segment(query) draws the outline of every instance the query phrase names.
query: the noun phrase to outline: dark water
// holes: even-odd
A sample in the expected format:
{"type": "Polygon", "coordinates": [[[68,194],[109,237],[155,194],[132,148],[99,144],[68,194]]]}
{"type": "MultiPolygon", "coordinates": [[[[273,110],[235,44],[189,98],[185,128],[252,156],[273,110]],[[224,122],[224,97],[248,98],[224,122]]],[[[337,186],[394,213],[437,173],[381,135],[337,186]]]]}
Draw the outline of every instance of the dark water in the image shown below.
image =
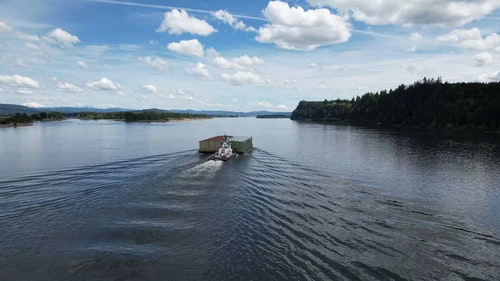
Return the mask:
{"type": "Polygon", "coordinates": [[[0,134],[0,280],[496,280],[500,279],[500,145],[497,137],[444,136],[426,132],[373,130],[353,127],[299,123],[288,120],[266,120],[241,118],[159,124],[128,124],[104,121],[94,122],[71,121],[37,124],[33,127],[1,129],[0,134]],[[255,149],[226,163],[210,162],[197,152],[198,140],[225,132],[237,135],[253,135],[255,149]]]}

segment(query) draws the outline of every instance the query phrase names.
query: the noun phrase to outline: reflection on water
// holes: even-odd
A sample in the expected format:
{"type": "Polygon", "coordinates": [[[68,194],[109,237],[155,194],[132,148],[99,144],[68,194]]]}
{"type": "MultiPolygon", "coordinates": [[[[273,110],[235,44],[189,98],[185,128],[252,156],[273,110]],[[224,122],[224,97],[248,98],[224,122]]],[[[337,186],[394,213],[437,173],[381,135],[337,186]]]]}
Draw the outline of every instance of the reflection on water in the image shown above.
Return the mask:
{"type": "MultiPolygon", "coordinates": [[[[81,126],[55,123],[42,128],[2,131],[1,141],[14,146],[18,137],[43,138],[25,153],[10,151],[2,156],[24,158],[24,170],[17,170],[0,180],[0,275],[7,280],[165,280],[310,280],[385,280],[458,279],[497,280],[500,256],[498,187],[500,175],[498,142],[406,132],[382,131],[343,126],[329,126],[280,120],[239,119],[161,125],[82,122],[81,126]],[[247,129],[246,135],[254,135],[255,150],[226,162],[208,161],[196,151],[197,140],[205,138],[193,133],[194,124],[204,124],[204,131],[216,131],[224,125],[229,127],[225,132],[247,129]],[[102,143],[115,145],[114,153],[93,160],[88,155],[103,150],[102,143]],[[47,145],[44,152],[37,146],[48,141],[53,131],[61,137],[59,149],[47,145]],[[58,151],[82,162],[64,161],[64,157],[51,158],[51,153],[58,151]],[[91,132],[105,135],[81,137],[91,132]],[[65,140],[63,132],[75,134],[65,140]],[[124,130],[130,140],[122,140],[124,130]],[[113,127],[105,134],[102,127],[113,127]],[[183,138],[193,138],[188,144],[183,138]],[[72,146],[62,144],[72,140],[72,146]],[[39,166],[42,160],[48,165],[39,166]]],[[[1,168],[14,170],[3,162],[1,168]]],[[[30,142],[18,141],[25,146],[30,142]]]]}

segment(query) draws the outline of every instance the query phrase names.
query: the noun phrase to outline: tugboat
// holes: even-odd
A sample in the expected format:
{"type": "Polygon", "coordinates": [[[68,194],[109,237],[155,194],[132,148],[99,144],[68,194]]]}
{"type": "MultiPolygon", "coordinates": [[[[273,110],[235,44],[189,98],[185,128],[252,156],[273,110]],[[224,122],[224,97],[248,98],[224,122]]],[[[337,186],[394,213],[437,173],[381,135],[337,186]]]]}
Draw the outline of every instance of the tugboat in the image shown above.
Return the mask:
{"type": "Polygon", "coordinates": [[[223,140],[222,138],[221,144],[217,152],[216,152],[211,156],[207,159],[209,160],[213,160],[226,161],[236,155],[233,151],[231,147],[230,139],[228,136],[224,135],[223,140]]]}

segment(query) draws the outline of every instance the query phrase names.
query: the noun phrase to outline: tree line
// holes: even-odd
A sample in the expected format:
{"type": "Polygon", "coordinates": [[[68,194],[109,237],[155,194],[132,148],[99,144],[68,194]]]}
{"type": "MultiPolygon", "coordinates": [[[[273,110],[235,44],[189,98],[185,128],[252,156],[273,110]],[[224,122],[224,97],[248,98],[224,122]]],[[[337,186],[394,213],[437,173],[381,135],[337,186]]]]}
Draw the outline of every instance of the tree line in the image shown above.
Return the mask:
{"type": "Polygon", "coordinates": [[[88,112],[76,113],[71,117],[76,118],[90,120],[108,119],[115,120],[122,120],[128,122],[165,122],[171,120],[179,120],[193,118],[193,119],[198,118],[208,118],[208,116],[203,114],[198,114],[180,113],[164,111],[146,110],[142,110],[140,111],[131,111],[109,112],[98,113],[94,112],[88,112]]]}
{"type": "Polygon", "coordinates": [[[64,113],[53,111],[48,113],[44,112],[29,115],[25,113],[18,113],[8,116],[0,117],[0,124],[9,124],[13,125],[26,124],[36,121],[53,121],[62,120],[66,118],[75,118],[85,120],[97,120],[101,119],[120,120],[128,122],[165,122],[171,120],[194,119],[209,118],[209,116],[202,114],[179,113],[157,110],[143,110],[139,111],[130,111],[108,112],[91,112],[69,113],[64,113]]]}
{"type": "Polygon", "coordinates": [[[64,119],[64,115],[59,112],[53,111],[48,113],[44,112],[29,115],[25,113],[17,113],[11,116],[3,117],[5,118],[0,118],[0,124],[14,124],[12,125],[31,123],[35,121],[53,121],[60,120],[64,119]]]}
{"type": "Polygon", "coordinates": [[[334,122],[342,122],[369,125],[404,127],[436,128],[451,129],[468,129],[484,131],[495,131],[500,130],[500,82],[481,83],[477,82],[461,83],[443,83],[440,78],[436,79],[425,78],[409,86],[401,85],[395,89],[381,91],[374,93],[367,93],[350,100],[344,99],[317,101],[300,101],[297,107],[292,113],[291,120],[304,120],[334,122]]]}

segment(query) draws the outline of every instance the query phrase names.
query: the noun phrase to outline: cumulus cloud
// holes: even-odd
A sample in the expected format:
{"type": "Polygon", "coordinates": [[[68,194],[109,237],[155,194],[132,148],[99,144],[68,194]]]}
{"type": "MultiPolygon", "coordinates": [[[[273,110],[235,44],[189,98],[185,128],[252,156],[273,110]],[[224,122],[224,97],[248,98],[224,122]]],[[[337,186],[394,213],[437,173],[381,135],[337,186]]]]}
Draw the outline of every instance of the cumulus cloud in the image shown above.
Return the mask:
{"type": "Polygon", "coordinates": [[[228,60],[221,56],[218,56],[213,59],[214,63],[220,68],[227,69],[242,70],[247,69],[253,66],[254,65],[263,64],[264,62],[263,60],[255,56],[251,57],[247,55],[242,56],[234,58],[230,60],[228,60]]]}
{"type": "Polygon", "coordinates": [[[196,66],[192,68],[186,69],[187,72],[192,75],[200,78],[204,80],[211,80],[212,78],[207,68],[203,63],[199,62],[196,66]]]}
{"type": "Polygon", "coordinates": [[[92,88],[98,90],[115,90],[119,88],[119,85],[115,85],[112,81],[105,77],[104,77],[97,81],[89,82],[86,85],[90,88],[92,88]]]}
{"type": "Polygon", "coordinates": [[[88,68],[88,66],[85,62],[81,61],[77,61],[78,66],[79,66],[84,69],[88,68]]]}
{"type": "Polygon", "coordinates": [[[24,95],[29,95],[33,93],[31,90],[27,89],[23,88],[25,89],[18,89],[16,92],[16,93],[24,95]]]}
{"type": "Polygon", "coordinates": [[[429,25],[437,25],[451,27],[456,27],[461,26],[474,20],[482,18],[490,13],[496,8],[500,6],[499,0],[480,0],[476,1],[452,0],[407,0],[403,1],[387,0],[370,1],[362,0],[307,0],[311,5],[322,6],[328,6],[344,12],[351,12],[354,18],[359,21],[374,25],[384,25],[388,24],[403,25],[412,25],[416,24],[429,25]]]}
{"type": "Polygon", "coordinates": [[[256,31],[256,29],[252,27],[247,27],[243,22],[238,20],[232,15],[229,12],[221,10],[212,13],[214,17],[215,17],[220,20],[234,28],[234,29],[248,31],[256,31]]]}
{"type": "Polygon", "coordinates": [[[14,86],[26,87],[33,88],[37,88],[39,87],[39,83],[31,78],[23,76],[17,75],[9,76],[0,75],[0,83],[4,84],[8,84],[14,86]]]}
{"type": "Polygon", "coordinates": [[[479,75],[478,79],[481,81],[486,81],[484,82],[493,81],[500,81],[500,70],[491,73],[487,73],[485,74],[479,75]]]}
{"type": "Polygon", "coordinates": [[[419,32],[415,32],[410,35],[410,40],[413,41],[418,41],[422,40],[423,37],[422,36],[419,32]]]}
{"type": "Polygon", "coordinates": [[[204,55],[204,52],[202,44],[196,39],[191,39],[193,40],[182,40],[179,42],[173,42],[169,44],[168,44],[167,48],[172,51],[174,51],[181,54],[200,57],[204,55]]]}
{"type": "Polygon", "coordinates": [[[0,33],[5,32],[10,32],[12,31],[12,27],[11,27],[4,22],[2,21],[0,21],[0,33]]]}
{"type": "Polygon", "coordinates": [[[262,101],[258,103],[256,103],[260,106],[266,108],[271,108],[272,106],[272,104],[266,101],[262,101]]]}
{"type": "Polygon", "coordinates": [[[265,43],[272,43],[280,48],[292,50],[313,50],[320,46],[346,42],[351,37],[350,27],[347,21],[347,17],[341,17],[331,13],[328,9],[323,9],[305,10],[300,7],[290,7],[287,3],[279,1],[271,1],[263,12],[265,18],[271,22],[259,28],[256,40],[265,43]]]}
{"type": "Polygon", "coordinates": [[[173,9],[173,10],[164,14],[164,19],[160,26],[156,31],[159,32],[163,32],[168,31],[169,34],[175,34],[190,33],[194,35],[198,35],[207,36],[216,31],[212,26],[205,21],[196,18],[188,15],[185,10],[181,10],[173,9]]]}
{"type": "Polygon", "coordinates": [[[483,52],[476,55],[472,58],[473,62],[474,65],[480,67],[493,64],[495,60],[493,56],[489,53],[487,52],[483,52]]]}
{"type": "Polygon", "coordinates": [[[157,70],[162,70],[168,67],[168,62],[158,57],[153,57],[148,56],[144,57],[138,57],[139,61],[142,61],[146,63],[154,69],[157,70]]]}
{"type": "Polygon", "coordinates": [[[495,49],[500,47],[500,37],[497,33],[493,33],[487,36],[483,37],[479,28],[473,28],[471,29],[456,29],[452,31],[449,34],[436,38],[440,41],[454,44],[463,48],[474,51],[479,51],[491,49],[495,49]]]}
{"type": "Polygon", "coordinates": [[[257,84],[262,83],[264,82],[262,78],[258,75],[254,73],[250,72],[243,71],[239,71],[231,75],[224,73],[222,75],[223,80],[233,85],[239,86],[245,84],[257,84]]]}
{"type": "Polygon", "coordinates": [[[58,85],[59,89],[74,92],[79,92],[83,90],[79,87],[73,84],[66,82],[58,82],[58,85]]]}
{"type": "Polygon", "coordinates": [[[50,32],[47,36],[49,38],[53,40],[61,45],[66,48],[70,48],[76,43],[80,42],[79,38],[78,37],[67,32],[59,28],[57,28],[50,32]]]}
{"type": "Polygon", "coordinates": [[[34,102],[30,101],[26,103],[21,104],[24,106],[35,108],[45,107],[43,105],[37,102],[34,102]]]}
{"type": "Polygon", "coordinates": [[[195,99],[189,94],[189,93],[182,90],[178,90],[177,93],[181,98],[187,100],[191,101],[195,99]]]}
{"type": "Polygon", "coordinates": [[[157,93],[157,89],[156,86],[149,84],[148,85],[144,85],[143,88],[150,93],[157,93]]]}

